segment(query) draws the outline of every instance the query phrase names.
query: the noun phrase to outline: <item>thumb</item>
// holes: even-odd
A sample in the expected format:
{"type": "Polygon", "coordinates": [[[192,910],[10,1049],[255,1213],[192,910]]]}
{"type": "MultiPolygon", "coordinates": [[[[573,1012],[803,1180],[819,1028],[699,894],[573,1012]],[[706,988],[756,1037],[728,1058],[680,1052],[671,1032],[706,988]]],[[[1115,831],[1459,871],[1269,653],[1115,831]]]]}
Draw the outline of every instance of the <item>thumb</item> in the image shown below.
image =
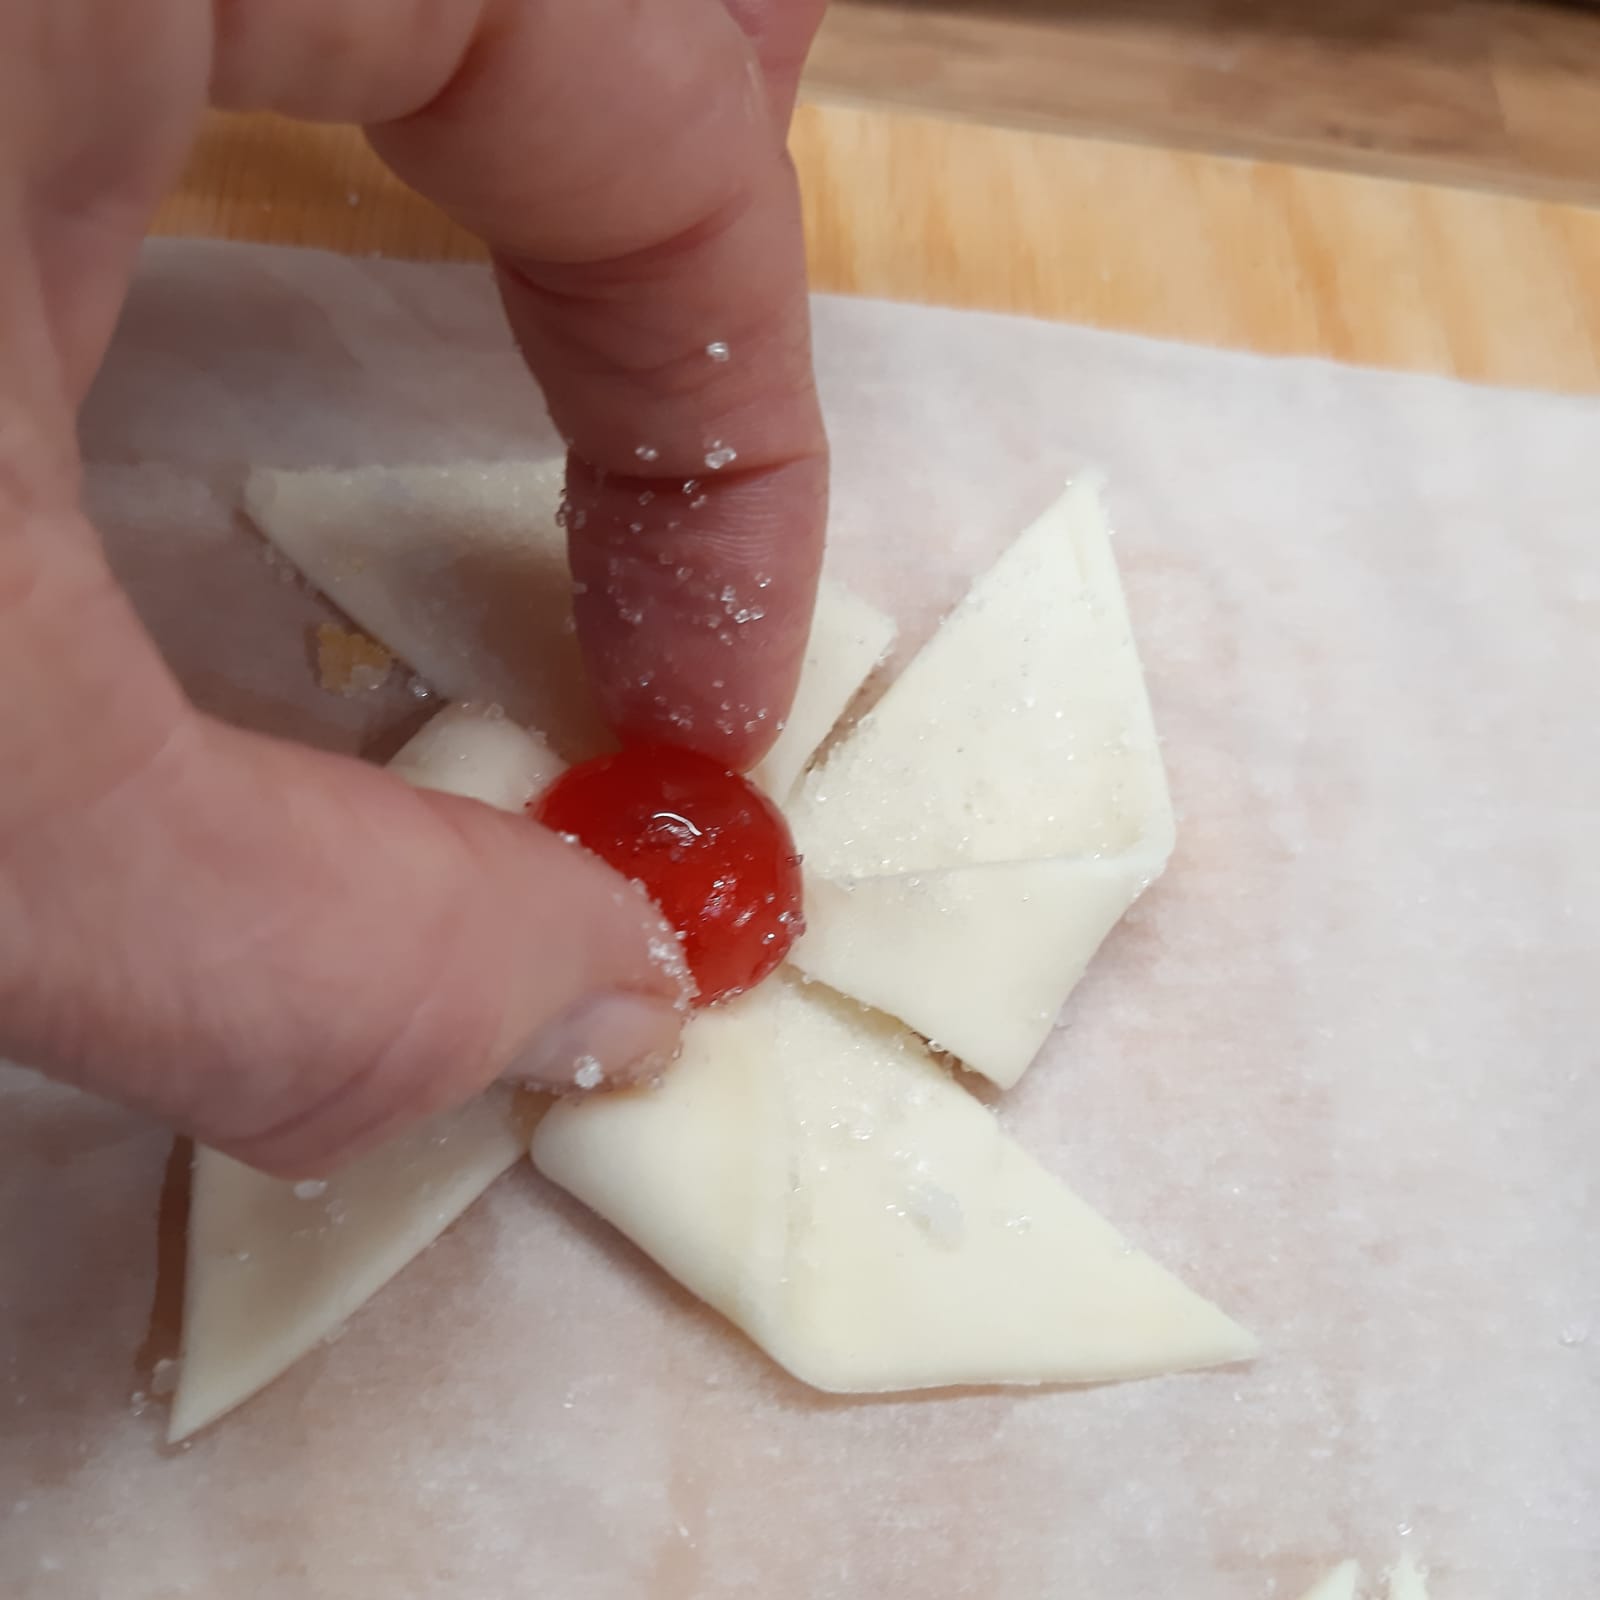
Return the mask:
{"type": "Polygon", "coordinates": [[[569,1087],[583,1057],[620,1082],[670,1055],[681,1021],[682,978],[662,959],[678,947],[641,893],[589,855],[528,821],[451,794],[422,792],[371,766],[226,728],[189,709],[110,582],[63,586],[45,576],[0,631],[0,656],[16,664],[20,691],[0,720],[0,765],[22,780],[0,788],[0,1052],[156,1116],[257,1167],[286,1175],[324,1170],[416,1120],[463,1101],[503,1074],[569,1087]]]}

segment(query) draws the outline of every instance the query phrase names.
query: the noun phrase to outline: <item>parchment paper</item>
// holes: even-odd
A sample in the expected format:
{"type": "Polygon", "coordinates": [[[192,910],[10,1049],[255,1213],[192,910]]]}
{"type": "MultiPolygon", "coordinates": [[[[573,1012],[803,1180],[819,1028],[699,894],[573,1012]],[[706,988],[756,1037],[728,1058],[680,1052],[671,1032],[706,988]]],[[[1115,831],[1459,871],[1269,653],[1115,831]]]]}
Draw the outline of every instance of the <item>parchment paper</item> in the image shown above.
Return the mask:
{"type": "MultiPolygon", "coordinates": [[[[1253,1368],[1085,1391],[849,1401],[807,1393],[527,1170],[510,1177],[322,1352],[183,1452],[162,1451],[159,1409],[133,1400],[155,1285],[155,1214],[168,1142],[161,1130],[13,1072],[0,1087],[0,1591],[9,1596],[648,1599],[1229,1600],[1298,1594],[1322,1566],[1351,1553],[1380,1568],[1407,1548],[1432,1567],[1434,1600],[1571,1600],[1600,1591],[1600,1028],[1600,740],[1600,405],[1308,364],[1261,361],[992,317],[822,300],[816,338],[836,453],[836,570],[905,621],[908,645],[1076,467],[1106,469],[1125,579],[1182,820],[1175,862],[1098,958],[1043,1060],[1002,1108],[1019,1137],[1113,1219],[1264,1336],[1268,1353],[1253,1368]]],[[[346,702],[313,686],[305,628],[327,612],[274,568],[234,511],[247,467],[545,454],[553,445],[481,273],[221,246],[153,245],[83,426],[91,498],[121,574],[197,697],[238,720],[347,750],[384,745],[418,708],[403,689],[346,702]]]]}

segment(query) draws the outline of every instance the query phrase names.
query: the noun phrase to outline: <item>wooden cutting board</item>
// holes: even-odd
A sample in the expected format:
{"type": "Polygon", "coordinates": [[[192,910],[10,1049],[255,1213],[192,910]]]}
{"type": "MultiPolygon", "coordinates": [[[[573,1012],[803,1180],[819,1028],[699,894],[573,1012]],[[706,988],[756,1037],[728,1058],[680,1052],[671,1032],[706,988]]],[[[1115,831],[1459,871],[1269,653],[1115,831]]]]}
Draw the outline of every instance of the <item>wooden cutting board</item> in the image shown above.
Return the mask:
{"type": "MultiPolygon", "coordinates": [[[[805,196],[814,286],[826,290],[1004,310],[1244,349],[1304,354],[1550,389],[1600,392],[1600,209],[1456,188],[837,105],[806,104],[798,112],[792,142],[805,196]]],[[[157,230],[424,258],[473,257],[477,245],[386,173],[353,129],[302,126],[268,116],[210,118],[186,175],[157,218],[157,230]]]]}

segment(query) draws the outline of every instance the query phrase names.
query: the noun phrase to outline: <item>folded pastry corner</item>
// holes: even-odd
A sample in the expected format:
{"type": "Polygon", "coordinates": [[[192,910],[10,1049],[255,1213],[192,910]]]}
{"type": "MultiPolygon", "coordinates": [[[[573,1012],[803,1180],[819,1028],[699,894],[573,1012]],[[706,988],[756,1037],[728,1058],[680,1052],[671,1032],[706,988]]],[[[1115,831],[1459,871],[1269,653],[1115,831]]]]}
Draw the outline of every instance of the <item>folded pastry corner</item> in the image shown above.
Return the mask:
{"type": "Polygon", "coordinates": [[[538,1169],[610,1222],[795,1376],[822,1391],[866,1393],[961,1385],[1074,1384],[1133,1378],[1245,1360],[1257,1351],[1255,1338],[1135,1247],[1005,1134],[993,1114],[943,1070],[914,1035],[888,1018],[788,972],[692,1024],[682,1058],[659,1087],[566,1102],[555,1106],[534,1131],[531,1154],[538,1169]]]}
{"type": "Polygon", "coordinates": [[[876,704],[805,779],[789,811],[810,878],[808,930],[791,959],[812,975],[895,1016],[1004,1088],[1013,1085],[1031,1062],[1095,951],[1132,902],[1163,870],[1175,842],[1173,809],[1098,482],[1089,476],[1071,486],[982,576],[876,704]]]}

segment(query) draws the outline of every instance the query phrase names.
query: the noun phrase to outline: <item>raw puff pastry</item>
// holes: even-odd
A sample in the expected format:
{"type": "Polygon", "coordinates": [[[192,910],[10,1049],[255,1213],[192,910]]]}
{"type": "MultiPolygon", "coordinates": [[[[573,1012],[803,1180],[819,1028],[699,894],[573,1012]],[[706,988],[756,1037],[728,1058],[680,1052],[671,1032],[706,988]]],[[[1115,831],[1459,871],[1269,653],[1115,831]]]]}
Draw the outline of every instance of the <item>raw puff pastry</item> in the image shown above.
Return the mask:
{"type": "MultiPolygon", "coordinates": [[[[1081,482],[1021,535],[866,716],[796,788],[801,768],[888,646],[892,625],[846,590],[825,583],[794,715],[756,776],[788,806],[808,865],[808,932],[779,978],[690,1024],[683,1057],[660,1089],[565,1102],[534,1129],[533,1159],[805,1382],[839,1391],[1128,1378],[1248,1358],[1254,1339],[1145,1256],[1029,1157],[930,1055],[919,1034],[1005,1085],[1021,1074],[1095,948],[1171,852],[1172,812],[1097,489],[1081,482]]],[[[509,719],[451,709],[395,761],[405,777],[515,809],[559,766],[529,723],[575,760],[600,744],[571,641],[557,464],[254,474],[246,498],[253,519],[316,585],[449,696],[504,705],[509,719]]],[[[516,1157],[534,1114],[507,1096],[494,1096],[353,1165],[312,1199],[204,1151],[197,1162],[184,1359],[171,1432],[179,1438],[247,1398],[340,1323],[431,1240],[516,1157]]]]}

